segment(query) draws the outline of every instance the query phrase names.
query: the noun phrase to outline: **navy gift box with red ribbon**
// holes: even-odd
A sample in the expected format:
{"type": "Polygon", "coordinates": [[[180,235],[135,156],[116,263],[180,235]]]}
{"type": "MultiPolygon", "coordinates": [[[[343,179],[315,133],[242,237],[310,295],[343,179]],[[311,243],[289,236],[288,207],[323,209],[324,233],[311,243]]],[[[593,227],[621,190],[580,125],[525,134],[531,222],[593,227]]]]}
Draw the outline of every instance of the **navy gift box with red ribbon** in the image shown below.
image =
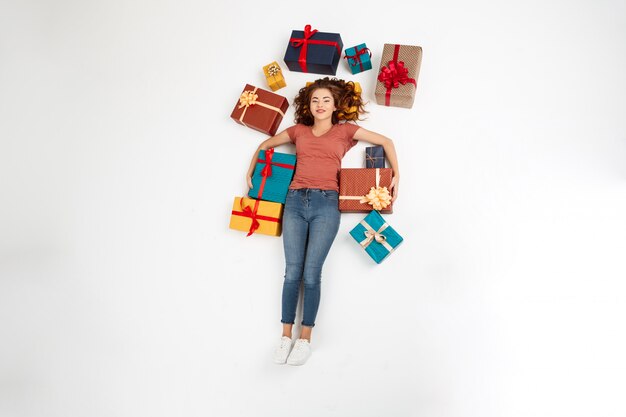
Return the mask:
{"type": "Polygon", "coordinates": [[[339,33],[334,33],[320,32],[315,29],[311,29],[311,25],[306,25],[304,30],[294,30],[291,35],[287,49],[284,57],[284,61],[290,71],[330,75],[335,75],[341,55],[343,44],[339,33]]]}

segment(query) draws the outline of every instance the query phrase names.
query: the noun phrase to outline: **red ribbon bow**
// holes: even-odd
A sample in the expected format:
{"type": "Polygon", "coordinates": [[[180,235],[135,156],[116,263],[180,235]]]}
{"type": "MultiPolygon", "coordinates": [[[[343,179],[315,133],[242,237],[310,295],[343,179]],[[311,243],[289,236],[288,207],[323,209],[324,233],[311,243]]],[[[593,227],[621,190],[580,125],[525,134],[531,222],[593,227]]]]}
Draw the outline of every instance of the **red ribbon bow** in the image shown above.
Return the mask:
{"type": "Polygon", "coordinates": [[[254,200],[255,202],[254,207],[246,206],[244,208],[243,202],[244,198],[240,198],[240,205],[241,211],[230,211],[234,215],[248,217],[252,219],[251,225],[248,232],[247,237],[253,234],[260,226],[259,220],[269,221],[278,223],[281,220],[278,218],[256,214],[259,207],[260,200],[254,200]]]}
{"type": "Polygon", "coordinates": [[[304,38],[291,38],[290,41],[291,45],[296,48],[302,47],[300,53],[298,61],[301,67],[303,73],[308,73],[307,62],[306,58],[309,44],[318,44],[322,45],[335,46],[339,54],[341,54],[341,51],[337,42],[322,40],[318,40],[310,39],[314,34],[318,32],[317,29],[311,30],[311,25],[307,24],[304,28],[304,38]]]}
{"type": "Polygon", "coordinates": [[[408,77],[408,70],[404,65],[404,61],[398,61],[398,57],[400,45],[395,45],[393,60],[389,61],[388,65],[382,67],[377,79],[384,84],[387,90],[386,93],[385,105],[390,106],[390,96],[393,88],[398,88],[400,84],[404,85],[407,83],[411,83],[416,86],[416,80],[408,77]]]}
{"type": "Polygon", "coordinates": [[[254,209],[251,209],[249,205],[244,207],[243,202],[243,197],[240,201],[240,206],[244,216],[252,218],[252,222],[250,228],[246,237],[251,235],[259,228],[260,224],[257,219],[257,212],[259,203],[258,199],[255,203],[254,209]]]}
{"type": "Polygon", "coordinates": [[[360,50],[359,51],[358,46],[357,46],[353,49],[355,49],[355,54],[353,55],[348,55],[344,56],[344,59],[353,60],[353,64],[349,64],[354,67],[358,61],[358,63],[362,72],[363,70],[363,64],[360,56],[368,52],[370,59],[372,55],[371,52],[368,47],[360,50]]]}
{"type": "Polygon", "coordinates": [[[274,153],[274,148],[270,148],[265,151],[265,160],[263,160],[259,159],[258,161],[262,163],[265,163],[265,167],[262,169],[261,173],[262,177],[268,177],[272,175],[272,167],[271,169],[273,155],[274,153]]]}

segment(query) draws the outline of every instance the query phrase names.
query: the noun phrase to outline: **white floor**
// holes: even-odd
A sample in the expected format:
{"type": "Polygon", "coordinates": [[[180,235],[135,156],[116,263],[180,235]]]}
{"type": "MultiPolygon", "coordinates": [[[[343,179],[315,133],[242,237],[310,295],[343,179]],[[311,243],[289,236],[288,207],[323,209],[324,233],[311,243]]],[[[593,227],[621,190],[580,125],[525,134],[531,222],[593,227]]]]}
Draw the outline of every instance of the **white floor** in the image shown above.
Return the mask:
{"type": "MultiPolygon", "coordinates": [[[[622,2],[463,2],[402,4],[314,2],[301,5],[244,1],[214,6],[207,2],[71,1],[46,2],[29,0],[3,6],[0,15],[0,417],[198,416],[412,416],[429,417],[624,416],[626,284],[626,5],[622,2]],[[346,48],[365,41],[373,52],[374,70],[351,77],[343,61],[336,76],[361,82],[370,113],[362,126],[393,138],[401,160],[400,198],[388,220],[406,240],[382,265],[375,265],[347,233],[363,216],[347,213],[324,270],[322,301],[313,338],[313,356],[304,367],[275,366],[270,359],[280,331],[280,295],[283,267],[282,239],[256,235],[249,238],[227,228],[233,197],[246,193],[244,173],[263,135],[234,123],[228,116],[246,82],[265,88],[261,66],[282,58],[291,31],[307,24],[321,31],[341,33],[346,48]],[[411,110],[376,106],[372,91],[384,43],[419,44],[425,49],[415,105],[411,110]]],[[[317,75],[285,71],[288,87],[277,92],[292,101],[299,88],[317,75]]],[[[343,159],[346,167],[362,167],[364,144],[360,144],[343,159]]],[[[292,108],[280,128],[291,125],[292,108]]]]}

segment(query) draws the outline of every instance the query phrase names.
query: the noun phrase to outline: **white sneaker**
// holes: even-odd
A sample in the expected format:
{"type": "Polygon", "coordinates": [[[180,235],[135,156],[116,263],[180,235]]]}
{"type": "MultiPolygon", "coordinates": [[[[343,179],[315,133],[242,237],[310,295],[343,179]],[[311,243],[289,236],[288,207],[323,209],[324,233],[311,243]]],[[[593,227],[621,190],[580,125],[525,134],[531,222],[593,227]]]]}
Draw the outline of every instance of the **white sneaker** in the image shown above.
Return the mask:
{"type": "Polygon", "coordinates": [[[310,342],[305,339],[298,339],[295,344],[287,360],[287,364],[296,366],[305,364],[305,363],[311,355],[311,351],[310,342]]]}
{"type": "Polygon", "coordinates": [[[275,348],[274,355],[274,363],[279,364],[285,364],[290,353],[292,349],[292,339],[284,335],[281,339],[280,345],[275,348]]]}

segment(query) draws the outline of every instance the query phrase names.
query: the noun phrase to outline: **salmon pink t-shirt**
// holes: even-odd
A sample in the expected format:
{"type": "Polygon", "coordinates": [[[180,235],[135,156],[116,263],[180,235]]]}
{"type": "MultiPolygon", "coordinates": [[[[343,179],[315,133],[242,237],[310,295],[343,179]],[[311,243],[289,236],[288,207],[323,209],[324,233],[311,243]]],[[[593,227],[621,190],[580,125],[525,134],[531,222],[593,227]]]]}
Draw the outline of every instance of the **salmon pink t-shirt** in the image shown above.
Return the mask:
{"type": "Polygon", "coordinates": [[[341,161],[346,152],[358,142],[352,138],[360,127],[351,123],[334,124],[330,130],[318,137],[313,134],[311,126],[296,124],[286,130],[290,139],[296,146],[297,163],[295,173],[289,189],[309,188],[339,191],[338,182],[339,173],[341,168],[341,161]]]}

